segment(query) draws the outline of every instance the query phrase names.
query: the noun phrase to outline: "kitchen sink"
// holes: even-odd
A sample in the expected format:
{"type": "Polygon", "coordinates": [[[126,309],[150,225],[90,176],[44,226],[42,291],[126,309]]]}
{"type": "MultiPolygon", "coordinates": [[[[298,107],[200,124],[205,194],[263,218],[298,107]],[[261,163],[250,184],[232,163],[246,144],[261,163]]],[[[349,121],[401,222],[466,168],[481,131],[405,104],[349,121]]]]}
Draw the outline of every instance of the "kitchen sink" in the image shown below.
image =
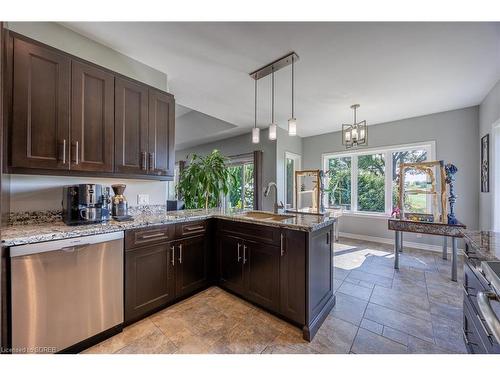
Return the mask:
{"type": "Polygon", "coordinates": [[[265,220],[280,221],[288,219],[295,217],[292,215],[275,214],[270,212],[260,211],[249,211],[241,214],[241,216],[254,219],[265,220]]]}

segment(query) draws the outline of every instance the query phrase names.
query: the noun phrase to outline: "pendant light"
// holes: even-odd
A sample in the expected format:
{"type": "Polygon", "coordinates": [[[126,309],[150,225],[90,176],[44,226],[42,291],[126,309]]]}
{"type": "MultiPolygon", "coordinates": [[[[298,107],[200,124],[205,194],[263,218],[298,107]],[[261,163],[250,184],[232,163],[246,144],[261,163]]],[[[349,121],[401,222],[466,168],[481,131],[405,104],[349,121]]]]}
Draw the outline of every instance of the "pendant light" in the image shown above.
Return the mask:
{"type": "Polygon", "coordinates": [[[292,54],[291,58],[292,60],[291,75],[292,73],[291,80],[291,91],[292,95],[291,102],[291,117],[288,121],[288,132],[289,136],[296,136],[297,132],[297,124],[296,120],[294,116],[294,57],[292,54]]]}
{"type": "Polygon", "coordinates": [[[273,67],[272,74],[272,92],[271,97],[272,95],[271,110],[271,123],[269,127],[269,140],[273,140],[272,141],[277,139],[277,125],[275,124],[274,117],[274,69],[273,67]]]}
{"type": "Polygon", "coordinates": [[[368,141],[368,132],[367,125],[365,120],[357,122],[356,110],[361,106],[358,104],[354,104],[350,107],[354,112],[354,119],[353,124],[342,124],[342,144],[348,149],[354,147],[367,145],[368,141]]]}
{"type": "Polygon", "coordinates": [[[257,127],[257,80],[255,80],[254,99],[255,101],[254,106],[255,104],[254,113],[254,127],[252,130],[252,143],[257,144],[260,142],[260,128],[257,127]]]}

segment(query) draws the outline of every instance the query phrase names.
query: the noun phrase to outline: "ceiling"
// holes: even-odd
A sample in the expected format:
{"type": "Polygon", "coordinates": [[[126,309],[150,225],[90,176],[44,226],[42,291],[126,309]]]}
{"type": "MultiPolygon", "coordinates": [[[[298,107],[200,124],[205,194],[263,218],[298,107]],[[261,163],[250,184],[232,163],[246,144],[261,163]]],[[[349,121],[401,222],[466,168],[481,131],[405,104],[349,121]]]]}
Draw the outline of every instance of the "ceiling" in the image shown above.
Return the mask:
{"type": "MultiPolygon", "coordinates": [[[[219,129],[224,137],[249,131],[254,121],[254,83],[248,73],[292,51],[297,52],[301,59],[296,64],[296,95],[295,104],[299,136],[309,136],[340,130],[341,124],[352,121],[351,103],[361,103],[357,118],[374,124],[475,105],[479,104],[500,77],[500,23],[285,23],[262,22],[235,23],[157,22],[153,23],[125,22],[72,22],[63,24],[73,30],[168,74],[168,90],[174,94],[179,104],[237,126],[219,129]]],[[[290,67],[275,73],[276,91],[276,118],[279,126],[286,128],[290,112],[290,67]]],[[[259,80],[258,125],[265,128],[270,122],[270,79],[259,80]]],[[[208,132],[198,132],[197,136],[204,137],[208,132]]]]}

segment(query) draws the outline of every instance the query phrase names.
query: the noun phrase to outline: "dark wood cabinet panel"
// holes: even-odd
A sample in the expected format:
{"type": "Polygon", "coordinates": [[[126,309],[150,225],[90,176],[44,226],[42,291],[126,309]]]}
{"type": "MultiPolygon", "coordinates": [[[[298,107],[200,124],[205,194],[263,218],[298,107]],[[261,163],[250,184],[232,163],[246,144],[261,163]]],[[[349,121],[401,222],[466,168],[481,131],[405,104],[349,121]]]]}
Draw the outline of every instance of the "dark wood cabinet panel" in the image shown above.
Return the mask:
{"type": "Polygon", "coordinates": [[[71,61],[69,57],[18,38],[13,38],[13,104],[11,134],[11,163],[13,167],[51,169],[69,169],[69,163],[70,79],[71,61]]]}
{"type": "Polygon", "coordinates": [[[333,227],[328,227],[311,233],[310,237],[308,262],[309,284],[309,294],[308,298],[309,314],[310,318],[318,316],[323,308],[331,299],[333,295],[333,260],[332,241],[333,227]]]}
{"type": "Polygon", "coordinates": [[[169,242],[151,246],[138,248],[126,251],[125,256],[125,322],[131,322],[166,304],[175,298],[175,291],[174,268],[172,264],[173,250],[169,242]]]}
{"type": "Polygon", "coordinates": [[[176,258],[175,262],[176,284],[176,297],[178,298],[192,293],[206,286],[208,282],[207,257],[207,245],[205,236],[201,235],[176,242],[176,258]]]}
{"type": "Polygon", "coordinates": [[[71,145],[72,149],[71,156],[71,169],[76,170],[107,172],[113,172],[114,142],[114,76],[107,72],[96,67],[73,60],[72,65],[71,145]]]}
{"type": "Polygon", "coordinates": [[[175,102],[173,96],[158,90],[149,89],[149,129],[148,166],[150,174],[170,176],[174,175],[174,162],[175,156],[174,152],[175,132],[175,102]]]}
{"type": "Polygon", "coordinates": [[[115,83],[115,171],[121,173],[148,174],[147,156],[148,148],[148,110],[149,100],[147,87],[138,83],[121,78],[116,78],[115,83]]]}
{"type": "Polygon", "coordinates": [[[245,264],[246,297],[252,301],[262,306],[277,312],[279,311],[279,284],[280,248],[275,246],[255,242],[245,241],[243,251],[243,261],[245,264]]]}
{"type": "Polygon", "coordinates": [[[306,294],[305,275],[306,253],[306,234],[303,232],[288,230],[283,230],[283,244],[282,255],[280,259],[280,313],[284,316],[293,321],[300,324],[305,324],[305,302],[306,294]]]}
{"type": "Polygon", "coordinates": [[[245,287],[244,283],[243,262],[243,241],[238,238],[226,235],[222,235],[218,237],[218,266],[219,282],[221,286],[240,294],[244,292],[245,287]]]}

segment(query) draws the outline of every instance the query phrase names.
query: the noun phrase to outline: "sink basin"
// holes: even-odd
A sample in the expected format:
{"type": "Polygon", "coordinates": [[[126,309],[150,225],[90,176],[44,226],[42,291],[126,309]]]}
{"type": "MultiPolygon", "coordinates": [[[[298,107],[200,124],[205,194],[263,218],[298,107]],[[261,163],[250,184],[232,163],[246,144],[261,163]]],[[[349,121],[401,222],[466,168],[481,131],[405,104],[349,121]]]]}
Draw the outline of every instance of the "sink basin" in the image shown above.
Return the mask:
{"type": "Polygon", "coordinates": [[[294,217],[293,215],[273,214],[275,213],[260,211],[249,211],[241,214],[241,216],[254,219],[265,220],[280,221],[288,219],[294,217]]]}

